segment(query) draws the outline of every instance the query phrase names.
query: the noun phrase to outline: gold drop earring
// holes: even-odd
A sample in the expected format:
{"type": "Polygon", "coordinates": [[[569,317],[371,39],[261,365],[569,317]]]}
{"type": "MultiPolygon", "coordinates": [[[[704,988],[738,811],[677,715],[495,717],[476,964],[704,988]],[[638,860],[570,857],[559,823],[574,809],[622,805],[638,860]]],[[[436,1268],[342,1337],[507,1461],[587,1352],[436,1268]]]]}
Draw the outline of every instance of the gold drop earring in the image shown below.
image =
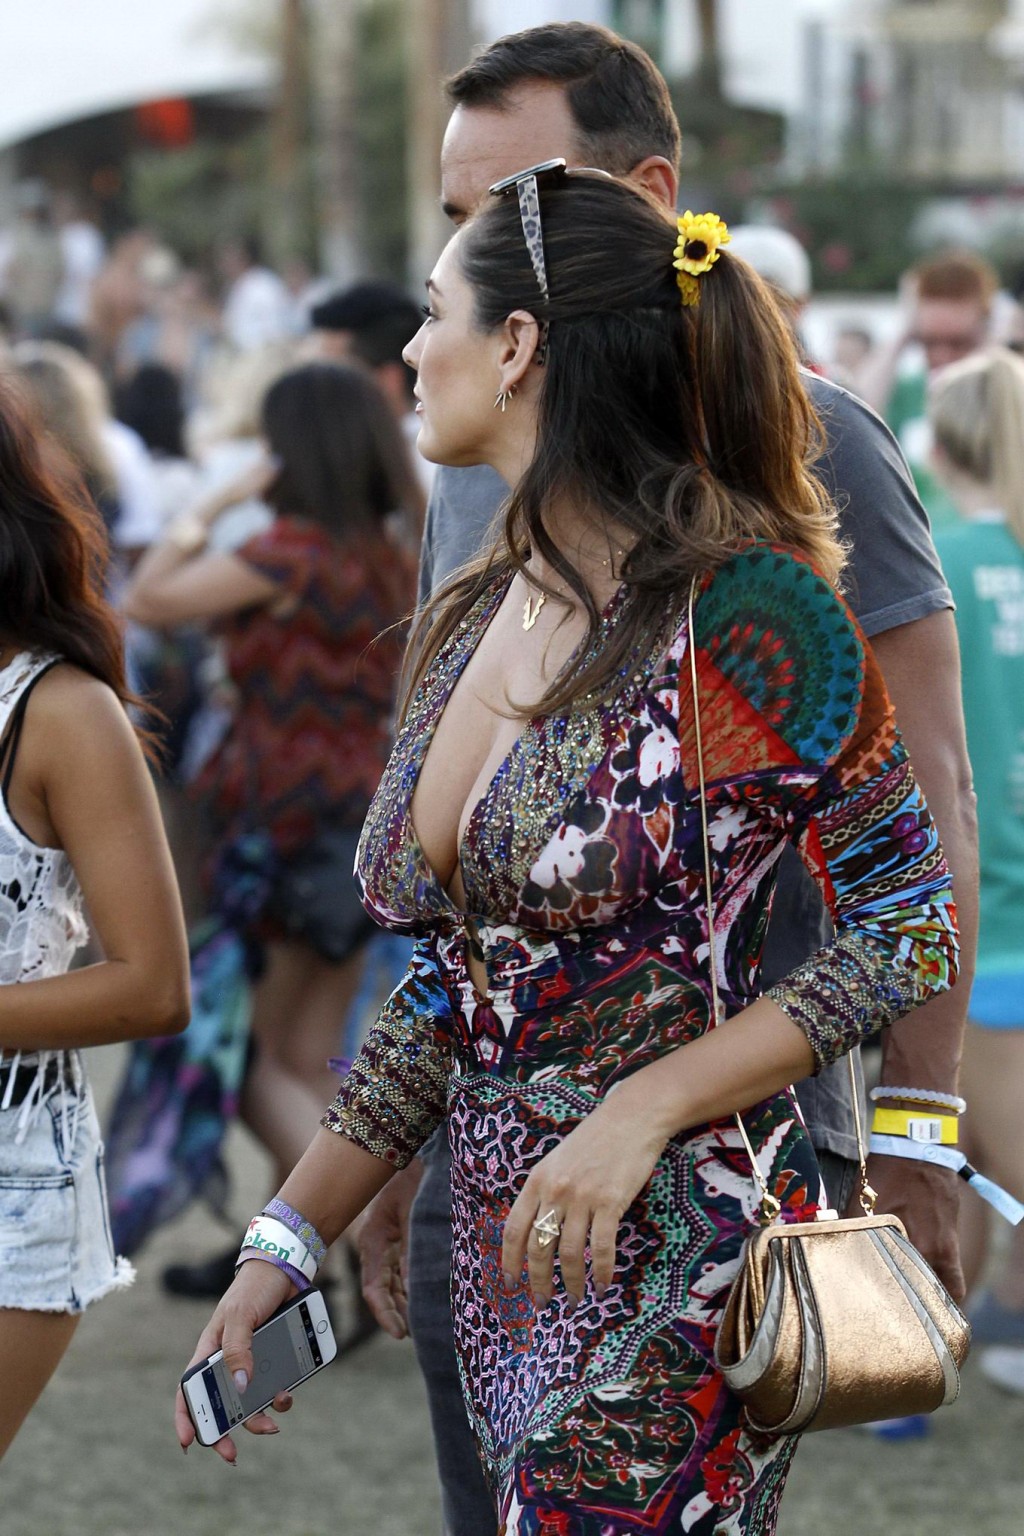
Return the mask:
{"type": "Polygon", "coordinates": [[[502,414],[505,413],[507,404],[514,396],[516,392],[516,387],[514,384],[506,390],[499,389],[496,395],[493,405],[494,410],[500,408],[502,414]]]}

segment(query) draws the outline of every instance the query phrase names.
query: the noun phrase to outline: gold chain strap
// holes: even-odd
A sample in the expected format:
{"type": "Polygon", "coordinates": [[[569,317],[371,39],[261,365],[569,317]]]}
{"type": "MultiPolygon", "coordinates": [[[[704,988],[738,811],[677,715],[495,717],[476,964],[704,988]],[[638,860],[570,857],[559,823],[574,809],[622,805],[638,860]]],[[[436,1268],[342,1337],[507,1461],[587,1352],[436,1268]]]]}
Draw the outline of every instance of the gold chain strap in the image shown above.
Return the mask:
{"type": "MultiPolygon", "coordinates": [[[[697,579],[691,579],[688,603],[688,629],[687,646],[690,666],[703,847],[705,895],[709,948],[709,964],[714,1026],[724,1020],[718,991],[716,942],[702,737],[697,673],[694,612],[697,579]]],[[[877,1195],[868,1182],[858,1087],[852,1053],[848,1057],[860,1170],[860,1204],[866,1216],[873,1213],[877,1195]]],[[[741,1115],[737,1111],[735,1120],[751,1164],[753,1173],[761,1192],[760,1219],[763,1225],[770,1225],[780,1215],[780,1202],[771,1192],[759,1165],[741,1115]]]]}

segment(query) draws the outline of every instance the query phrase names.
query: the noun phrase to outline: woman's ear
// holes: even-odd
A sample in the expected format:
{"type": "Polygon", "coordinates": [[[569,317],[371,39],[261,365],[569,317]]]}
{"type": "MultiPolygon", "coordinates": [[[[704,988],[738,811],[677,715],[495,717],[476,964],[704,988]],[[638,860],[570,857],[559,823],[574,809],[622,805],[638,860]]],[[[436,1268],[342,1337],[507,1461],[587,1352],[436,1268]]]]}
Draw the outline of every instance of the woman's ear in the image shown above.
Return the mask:
{"type": "Polygon", "coordinates": [[[525,310],[515,310],[506,319],[502,330],[499,357],[500,390],[507,391],[520,387],[526,377],[536,354],[540,336],[540,327],[535,317],[525,310]]]}

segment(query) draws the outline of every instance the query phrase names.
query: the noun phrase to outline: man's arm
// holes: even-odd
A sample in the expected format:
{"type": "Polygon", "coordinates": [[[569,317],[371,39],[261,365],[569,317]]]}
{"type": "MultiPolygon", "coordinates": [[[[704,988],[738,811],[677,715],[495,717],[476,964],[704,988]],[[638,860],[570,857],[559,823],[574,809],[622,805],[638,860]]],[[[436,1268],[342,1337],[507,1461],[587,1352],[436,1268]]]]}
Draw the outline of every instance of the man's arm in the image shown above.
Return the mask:
{"type": "MultiPolygon", "coordinates": [[[[925,515],[899,447],[882,421],[857,398],[822,379],[809,377],[806,384],[827,431],[827,450],[817,470],[840,509],[842,530],[852,549],[848,596],[871,642],[888,688],[913,766],[935,820],[952,873],[961,927],[960,980],[954,990],[914,1011],[883,1034],[883,1080],[893,1085],[954,1092],[974,963],[977,919],[977,844],[973,794],[961,703],[959,656],[952,597],[939,563],[925,515]]],[[[957,1249],[958,1180],[951,1172],[904,1160],[871,1158],[871,1180],[880,1195],[880,1207],[899,1213],[913,1240],[952,1292],[963,1293],[957,1249]]]]}
{"type": "MultiPolygon", "coordinates": [[[[917,778],[937,825],[952,875],[961,933],[960,977],[956,988],[906,1015],[882,1035],[882,1084],[955,1093],[976,948],[978,916],[978,864],[976,812],[961,704],[959,650],[953,613],[945,610],[876,635],[872,641],[917,778]]],[[[955,1173],[926,1164],[872,1156],[869,1171],[870,1181],[879,1194],[879,1207],[902,1217],[910,1235],[955,1297],[964,1294],[956,1237],[959,1183],[955,1173]]]]}

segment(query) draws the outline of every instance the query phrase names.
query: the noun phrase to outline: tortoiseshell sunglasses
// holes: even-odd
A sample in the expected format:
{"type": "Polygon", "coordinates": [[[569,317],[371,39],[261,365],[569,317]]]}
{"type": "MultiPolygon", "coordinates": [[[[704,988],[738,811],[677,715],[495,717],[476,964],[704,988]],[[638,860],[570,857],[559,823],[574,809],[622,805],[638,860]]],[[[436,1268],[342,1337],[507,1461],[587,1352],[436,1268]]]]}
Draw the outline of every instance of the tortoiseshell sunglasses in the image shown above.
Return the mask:
{"type": "MultiPolygon", "coordinates": [[[[589,175],[615,180],[611,173],[595,167],[568,167],[564,158],[555,158],[532,166],[498,181],[489,187],[489,195],[503,197],[516,190],[524,238],[543,301],[546,306],[550,300],[539,200],[539,184],[542,179],[557,181],[568,175],[589,175]]],[[[547,348],[548,320],[539,321],[540,338],[535,358],[539,364],[544,362],[547,348]]]]}

